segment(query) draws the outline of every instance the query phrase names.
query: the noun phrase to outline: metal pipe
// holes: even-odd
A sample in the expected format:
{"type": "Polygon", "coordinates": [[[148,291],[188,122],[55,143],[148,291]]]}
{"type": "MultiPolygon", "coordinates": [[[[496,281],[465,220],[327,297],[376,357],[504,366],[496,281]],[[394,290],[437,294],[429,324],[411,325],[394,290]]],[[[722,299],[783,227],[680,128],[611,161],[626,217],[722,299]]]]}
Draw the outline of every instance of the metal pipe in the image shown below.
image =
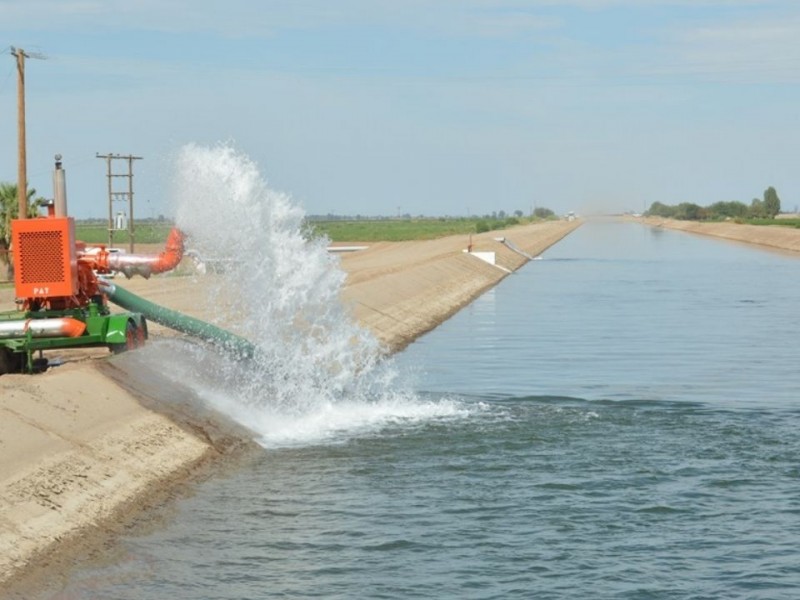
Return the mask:
{"type": "Polygon", "coordinates": [[[101,252],[95,255],[87,251],[83,256],[91,256],[99,269],[103,272],[111,271],[123,273],[128,279],[137,274],[147,279],[152,275],[172,270],[177,267],[183,257],[184,247],[184,235],[178,228],[174,228],[170,231],[164,251],[157,255],[143,255],[101,252]]]}
{"type": "Polygon", "coordinates": [[[54,205],[56,217],[64,217],[68,216],[67,209],[67,202],[65,176],[65,170],[62,168],[61,155],[56,153],[55,158],[54,183],[54,205]]]}
{"type": "Polygon", "coordinates": [[[181,313],[156,304],[144,299],[105,279],[99,279],[100,288],[107,296],[110,301],[128,310],[141,313],[148,319],[172,329],[193,336],[217,346],[239,358],[252,358],[255,353],[255,345],[246,339],[208,323],[181,313]]]}
{"type": "Polygon", "coordinates": [[[79,320],[69,317],[58,318],[27,319],[8,321],[0,321],[0,338],[12,338],[25,337],[30,331],[31,337],[80,337],[86,329],[86,324],[79,320]]]}

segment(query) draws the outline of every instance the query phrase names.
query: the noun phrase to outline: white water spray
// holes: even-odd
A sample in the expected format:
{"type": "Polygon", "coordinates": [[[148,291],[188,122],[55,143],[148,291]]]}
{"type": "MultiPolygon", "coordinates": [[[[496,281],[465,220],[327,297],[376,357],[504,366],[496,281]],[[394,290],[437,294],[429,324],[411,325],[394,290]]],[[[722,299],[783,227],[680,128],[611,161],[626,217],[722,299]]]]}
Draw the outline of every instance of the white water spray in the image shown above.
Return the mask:
{"type": "Polygon", "coordinates": [[[462,415],[466,410],[457,401],[424,401],[400,387],[391,361],[383,358],[376,338],[355,323],[339,299],[345,276],[327,250],[327,239],[311,238],[304,229],[304,213],[287,195],[268,189],[254,162],[228,145],[209,147],[187,145],[177,155],[175,186],[178,226],[189,235],[193,249],[227,267],[222,275],[207,278],[208,297],[220,324],[243,335],[258,345],[257,359],[246,365],[232,365],[220,357],[195,357],[184,364],[199,394],[215,407],[256,432],[261,443],[268,446],[326,441],[401,420],[421,420],[462,415]]]}

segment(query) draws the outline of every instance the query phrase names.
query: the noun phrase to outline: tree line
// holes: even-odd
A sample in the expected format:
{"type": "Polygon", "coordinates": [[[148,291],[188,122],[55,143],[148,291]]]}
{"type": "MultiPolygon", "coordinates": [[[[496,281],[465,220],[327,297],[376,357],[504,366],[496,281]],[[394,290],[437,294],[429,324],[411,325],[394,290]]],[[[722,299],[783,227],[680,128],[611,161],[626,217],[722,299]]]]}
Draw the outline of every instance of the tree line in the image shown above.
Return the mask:
{"type": "Polygon", "coordinates": [[[667,205],[660,202],[654,202],[645,214],[649,216],[655,216],[683,220],[713,220],[736,219],[774,219],[781,209],[780,199],[774,187],[769,186],[763,193],[763,199],[754,198],[749,205],[739,201],[720,201],[704,207],[693,203],[686,202],[675,205],[667,205]]]}
{"type": "MultiPolygon", "coordinates": [[[[522,219],[525,213],[518,209],[509,214],[504,210],[495,211],[483,215],[457,216],[431,216],[421,215],[413,216],[409,213],[405,213],[394,216],[386,215],[338,214],[334,213],[306,215],[306,220],[311,222],[320,221],[373,221],[416,220],[481,220],[489,220],[500,221],[510,218],[522,219]]],[[[543,207],[537,207],[530,213],[530,217],[541,219],[555,218],[555,213],[550,209],[543,207]]]]}

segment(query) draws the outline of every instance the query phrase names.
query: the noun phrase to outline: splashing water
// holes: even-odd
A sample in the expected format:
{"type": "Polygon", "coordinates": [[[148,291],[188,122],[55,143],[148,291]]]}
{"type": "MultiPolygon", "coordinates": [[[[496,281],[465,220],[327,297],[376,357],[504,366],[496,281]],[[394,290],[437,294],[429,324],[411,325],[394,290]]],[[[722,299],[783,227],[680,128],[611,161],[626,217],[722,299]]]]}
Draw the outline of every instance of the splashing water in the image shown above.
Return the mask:
{"type": "Polygon", "coordinates": [[[174,196],[177,202],[177,225],[188,234],[193,248],[203,257],[212,257],[227,267],[221,275],[207,278],[208,298],[220,325],[232,329],[257,344],[257,358],[246,364],[233,364],[207,350],[196,348],[178,371],[190,374],[196,392],[213,406],[254,431],[262,444],[269,446],[326,441],[401,420],[414,421],[459,416],[469,411],[456,400],[422,400],[410,391],[401,389],[392,361],[383,356],[378,341],[352,319],[338,297],[346,277],[327,250],[327,239],[310,237],[304,229],[304,213],[287,195],[270,190],[252,161],[228,145],[205,147],[187,144],[177,155],[174,196]]]}

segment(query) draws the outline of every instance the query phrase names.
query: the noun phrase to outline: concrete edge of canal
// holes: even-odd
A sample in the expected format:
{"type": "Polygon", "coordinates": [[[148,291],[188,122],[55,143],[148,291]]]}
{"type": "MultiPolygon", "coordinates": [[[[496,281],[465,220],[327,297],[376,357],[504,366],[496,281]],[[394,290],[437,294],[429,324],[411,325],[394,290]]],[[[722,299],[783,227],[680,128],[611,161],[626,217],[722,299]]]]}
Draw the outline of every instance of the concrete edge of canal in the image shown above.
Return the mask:
{"type": "MultiPolygon", "coordinates": [[[[107,361],[104,356],[83,356],[40,375],[6,375],[0,378],[0,445],[4,454],[0,466],[0,589],[5,597],[30,597],[39,585],[56,586],[78,559],[102,555],[109,542],[119,531],[127,531],[145,512],[170,503],[192,479],[248,454],[247,434],[215,419],[212,415],[167,407],[182,391],[163,381],[125,368],[125,360],[107,361]]],[[[580,226],[581,220],[545,222],[469,236],[456,236],[421,242],[380,243],[342,257],[341,264],[348,277],[342,295],[357,320],[380,339],[388,352],[398,351],[460,310],[464,306],[580,226]],[[464,251],[493,255],[494,265],[464,251]]],[[[169,296],[158,298],[165,306],[191,314],[199,290],[188,279],[170,281],[169,296]]]]}
{"type": "Polygon", "coordinates": [[[800,229],[778,226],[763,226],[735,223],[734,221],[712,222],[685,221],[655,217],[644,217],[642,218],[629,218],[634,222],[638,222],[651,227],[676,230],[759,246],[779,250],[800,253],[800,229]]]}

